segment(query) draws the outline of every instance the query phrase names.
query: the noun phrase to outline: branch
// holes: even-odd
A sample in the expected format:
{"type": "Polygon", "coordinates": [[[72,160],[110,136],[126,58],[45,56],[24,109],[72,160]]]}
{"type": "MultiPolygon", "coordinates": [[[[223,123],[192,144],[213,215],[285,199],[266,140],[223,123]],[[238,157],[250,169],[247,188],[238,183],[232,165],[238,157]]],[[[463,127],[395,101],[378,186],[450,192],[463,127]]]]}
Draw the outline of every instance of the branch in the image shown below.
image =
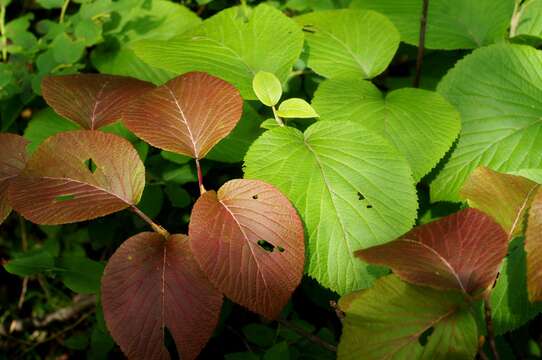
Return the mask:
{"type": "Polygon", "coordinates": [[[490,302],[490,298],[489,294],[484,297],[484,309],[485,319],[487,331],[487,340],[491,351],[495,360],[501,360],[498,352],[496,346],[494,331],[493,327],[492,314],[490,302]]]}
{"type": "Polygon", "coordinates": [[[170,234],[169,233],[166,229],[152,221],[152,219],[151,219],[138,208],[134,205],[131,205],[130,209],[136,214],[144,221],[148,223],[152,228],[154,231],[160,234],[165,238],[167,239],[168,238],[170,234]]]}
{"type": "Polygon", "coordinates": [[[413,87],[418,88],[420,84],[421,74],[424,54],[425,48],[425,39],[427,22],[428,12],[429,0],[423,0],[423,4],[422,13],[420,21],[420,29],[419,36],[418,51],[416,65],[416,73],[413,82],[413,87]]]}
{"type": "Polygon", "coordinates": [[[313,334],[306,331],[297,325],[292,323],[285,319],[278,319],[277,322],[282,325],[296,332],[300,335],[304,337],[323,348],[332,352],[337,352],[337,348],[335,345],[331,344],[319,337],[313,334]]]}

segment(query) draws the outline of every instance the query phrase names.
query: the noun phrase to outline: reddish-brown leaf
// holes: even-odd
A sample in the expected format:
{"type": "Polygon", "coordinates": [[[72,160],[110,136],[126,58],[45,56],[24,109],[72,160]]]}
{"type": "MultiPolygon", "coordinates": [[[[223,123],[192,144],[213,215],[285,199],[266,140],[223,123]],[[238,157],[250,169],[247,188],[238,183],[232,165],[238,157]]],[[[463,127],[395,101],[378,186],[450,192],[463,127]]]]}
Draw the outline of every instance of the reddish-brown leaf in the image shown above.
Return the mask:
{"type": "Polygon", "coordinates": [[[304,263],[304,234],[302,224],[295,210],[286,197],[271,185],[255,180],[232,180],[223,185],[218,192],[208,191],[199,198],[193,208],[189,230],[191,246],[196,259],[209,278],[223,293],[234,301],[268,318],[275,318],[286,303],[301,279],[304,263]]]}
{"type": "Polygon", "coordinates": [[[155,360],[171,358],[164,344],[165,327],[169,330],[183,359],[194,359],[198,354],[211,336],[219,318],[222,301],[222,296],[209,282],[191,254],[187,235],[172,235],[166,240],[157,233],[144,232],[134,236],[125,241],[113,255],[106,266],[102,280],[102,301],[106,323],[111,334],[129,359],[155,360]]]}
{"type": "Polygon", "coordinates": [[[87,129],[97,129],[121,119],[122,111],[136,98],[144,92],[154,88],[152,84],[139,80],[127,77],[99,74],[78,74],[76,75],[52,76],[45,77],[42,82],[42,94],[48,104],[59,114],[77,123],[87,129]]]}
{"type": "Polygon", "coordinates": [[[93,130],[80,130],[61,133],[49,138],[38,147],[19,176],[13,180],[9,192],[9,199],[14,209],[33,222],[41,224],[60,224],[92,219],[118,211],[135,204],[139,201],[145,184],[145,174],[144,167],[137,152],[128,141],[115,135],[93,130]]]}
{"type": "Polygon", "coordinates": [[[29,142],[19,135],[3,133],[0,136],[0,225],[11,212],[11,207],[8,200],[8,188],[13,179],[18,176],[24,167],[28,159],[27,158],[26,146],[29,142]]]}
{"type": "Polygon", "coordinates": [[[140,137],[154,146],[166,150],[186,155],[198,159],[203,158],[212,147],[231,132],[241,117],[243,103],[239,93],[231,84],[205,73],[191,72],[173,79],[163,85],[148,92],[132,104],[123,114],[123,119],[127,127],[140,137]]]}
{"type": "Polygon", "coordinates": [[[526,232],[525,245],[527,264],[527,279],[529,298],[533,302],[542,300],[542,187],[537,192],[533,200],[529,213],[528,220],[528,224],[526,232]]]}
{"type": "Polygon", "coordinates": [[[466,209],[457,213],[427,224],[418,227],[393,242],[358,251],[356,255],[365,261],[374,264],[388,266],[400,277],[407,282],[444,289],[454,289],[463,291],[470,294],[483,290],[492,285],[496,277],[500,264],[507,252],[507,236],[502,227],[487,215],[475,209],[466,209]]]}
{"type": "Polygon", "coordinates": [[[510,239],[523,232],[523,219],[534,194],[539,186],[537,183],[523,177],[501,173],[497,172],[485,167],[478,167],[470,176],[462,187],[461,196],[468,200],[470,206],[481,210],[492,217],[498,223],[502,226],[509,235],[510,239]]]}

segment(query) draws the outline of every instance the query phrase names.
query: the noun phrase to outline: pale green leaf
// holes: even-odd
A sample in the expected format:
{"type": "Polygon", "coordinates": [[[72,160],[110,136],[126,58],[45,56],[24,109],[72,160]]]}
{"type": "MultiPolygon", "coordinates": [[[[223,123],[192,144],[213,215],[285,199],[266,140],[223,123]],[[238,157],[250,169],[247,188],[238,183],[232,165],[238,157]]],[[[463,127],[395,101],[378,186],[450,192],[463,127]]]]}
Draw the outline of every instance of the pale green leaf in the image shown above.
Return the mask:
{"type": "Polygon", "coordinates": [[[260,124],[260,126],[261,128],[269,130],[275,128],[280,127],[280,126],[274,118],[269,118],[271,119],[267,119],[260,124]]]}
{"type": "Polygon", "coordinates": [[[320,120],[329,121],[346,120],[355,121],[385,136],[408,160],[412,169],[415,180],[419,180],[431,170],[446,153],[459,133],[461,124],[459,114],[442,96],[434,92],[412,88],[396,90],[384,95],[370,82],[360,79],[331,79],[323,82],[316,91],[312,104],[320,116],[320,120]]]}
{"type": "Polygon", "coordinates": [[[384,16],[378,13],[371,11],[342,9],[308,13],[295,19],[304,27],[305,35],[309,48],[308,66],[312,68],[315,72],[325,77],[353,77],[372,78],[384,71],[391,61],[398,47],[400,38],[399,33],[392,23],[384,16]]]}
{"type": "Polygon", "coordinates": [[[508,172],[510,174],[524,177],[537,183],[542,184],[542,169],[520,169],[520,170],[508,172]]]}
{"type": "Polygon", "coordinates": [[[369,287],[374,277],[382,274],[382,269],[369,266],[354,258],[353,251],[390,241],[401,235],[411,228],[416,217],[417,199],[409,165],[393,146],[380,136],[358,124],[345,122],[318,122],[312,125],[303,133],[294,128],[282,127],[267,131],[251,146],[245,158],[245,177],[260,179],[275,185],[292,201],[304,221],[308,236],[307,270],[309,275],[315,278],[324,286],[343,294],[356,289],[369,287]]]}
{"type": "Polygon", "coordinates": [[[291,98],[282,102],[279,106],[277,111],[277,115],[284,118],[313,118],[318,117],[318,115],[311,105],[304,100],[299,98],[291,98]]]}
{"type": "Polygon", "coordinates": [[[280,99],[282,95],[282,87],[280,82],[274,74],[267,72],[263,71],[259,71],[254,77],[253,82],[253,88],[254,92],[260,101],[265,105],[270,107],[276,105],[280,99]]]}
{"type": "MultiPolygon", "coordinates": [[[[510,23],[514,7],[514,0],[429,0],[425,46],[432,49],[466,49],[475,48],[503,41],[510,23]]],[[[401,40],[409,44],[418,45],[419,39],[420,19],[422,11],[423,0],[354,0],[350,6],[357,8],[375,10],[389,17],[401,33],[401,40]]]]}
{"type": "Polygon", "coordinates": [[[241,7],[229,8],[204,21],[201,26],[169,41],[142,40],[133,45],[136,55],[150,65],[180,74],[192,71],[202,71],[221,78],[237,87],[245,99],[256,99],[252,86],[252,78],[260,70],[274,73],[281,83],[286,81],[293,65],[299,56],[303,43],[303,35],[298,25],[279,11],[262,3],[245,15],[241,7]]]}
{"type": "Polygon", "coordinates": [[[441,171],[431,185],[431,197],[433,201],[460,201],[458,194],[463,183],[475,168],[482,165],[497,171],[506,172],[529,168],[538,168],[542,167],[542,104],[542,52],[531,47],[520,45],[494,45],[476,50],[459,62],[443,79],[438,87],[438,91],[459,110],[462,120],[462,130],[456,147],[441,171]]]}
{"type": "Polygon", "coordinates": [[[391,274],[376,281],[373,288],[349,295],[344,309],[346,317],[343,323],[343,331],[338,350],[338,359],[367,360],[393,359],[398,360],[438,360],[459,359],[469,360],[475,357],[478,346],[478,332],[476,322],[465,301],[460,293],[435,290],[427,287],[421,287],[407,284],[391,274]]]}
{"type": "Polygon", "coordinates": [[[525,1],[521,7],[517,19],[513,19],[511,27],[515,27],[511,31],[513,36],[522,35],[527,35],[539,37],[542,37],[542,0],[532,0],[528,1],[525,1]]]}

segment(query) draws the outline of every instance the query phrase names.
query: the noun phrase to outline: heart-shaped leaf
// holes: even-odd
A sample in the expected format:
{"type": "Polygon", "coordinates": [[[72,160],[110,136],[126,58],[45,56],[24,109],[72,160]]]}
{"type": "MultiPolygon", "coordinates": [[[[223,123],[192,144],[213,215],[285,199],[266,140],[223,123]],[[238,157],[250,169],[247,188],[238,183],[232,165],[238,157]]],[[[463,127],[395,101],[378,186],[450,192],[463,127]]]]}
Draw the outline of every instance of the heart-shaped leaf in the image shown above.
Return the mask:
{"type": "Polygon", "coordinates": [[[195,359],[212,334],[219,317],[222,301],[222,295],[212,287],[192,256],[187,236],[178,234],[170,236],[167,240],[157,233],[144,232],[134,236],[125,241],[113,255],[106,266],[102,280],[101,298],[107,326],[111,334],[129,359],[169,359],[170,357],[164,343],[166,327],[171,333],[182,359],[195,359]]]}
{"type": "Polygon", "coordinates": [[[121,119],[122,112],[133,100],[146,91],[152,89],[152,84],[131,78],[118,76],[98,74],[78,74],[76,75],[54,76],[45,77],[42,82],[42,94],[48,104],[59,114],[77,123],[87,129],[97,129],[121,119]]]}
{"type": "Polygon", "coordinates": [[[542,167],[542,124],[540,120],[542,115],[542,52],[529,46],[499,44],[477,49],[456,64],[440,82],[437,90],[461,113],[462,129],[459,139],[449,158],[431,184],[431,200],[436,201],[460,201],[459,193],[462,186],[470,174],[479,166],[486,166],[496,171],[509,172],[525,169],[542,167]]]}
{"type": "Polygon", "coordinates": [[[375,278],[383,273],[376,268],[367,266],[354,257],[354,251],[393,240],[410,229],[414,223],[417,206],[417,199],[409,165],[402,155],[385,139],[359,124],[345,121],[339,122],[318,121],[303,132],[290,127],[277,128],[267,131],[254,142],[245,158],[245,177],[259,179],[273,184],[288,196],[299,212],[307,229],[309,250],[307,272],[324,286],[343,294],[369,286],[375,278]]]}
{"type": "Polygon", "coordinates": [[[508,246],[507,236],[503,229],[487,215],[476,209],[466,209],[441,219],[418,227],[393,242],[358,251],[355,254],[367,263],[388,266],[403,280],[416,284],[429,286],[441,289],[455,289],[470,294],[486,289],[493,284],[498,272],[499,266],[506,254],[508,246]]]}
{"type": "Polygon", "coordinates": [[[6,133],[1,133],[0,136],[0,217],[0,225],[11,212],[11,206],[8,200],[8,189],[10,184],[19,174],[23,169],[27,161],[27,156],[26,147],[29,141],[18,135],[6,133]]]}
{"type": "Polygon", "coordinates": [[[539,184],[524,177],[500,173],[485,167],[478,167],[470,176],[464,184],[460,193],[462,197],[468,200],[470,206],[481,210],[490,216],[505,229],[511,239],[523,231],[523,224],[524,216],[527,211],[539,184]]]}
{"type": "Polygon", "coordinates": [[[243,102],[237,90],[231,85],[220,79],[204,73],[192,72],[175,78],[161,86],[149,91],[134,102],[123,114],[123,119],[127,127],[137,135],[155,147],[200,159],[204,157],[211,149],[217,143],[231,132],[241,117],[242,113],[243,102]]]}
{"type": "Polygon", "coordinates": [[[320,116],[320,120],[329,121],[342,121],[346,120],[358,122],[368,128],[375,131],[384,136],[407,158],[412,169],[415,180],[419,180],[429,172],[447,152],[458,135],[461,125],[459,112],[439,94],[421,89],[404,88],[390,92],[385,95],[371,82],[361,79],[349,78],[351,79],[329,79],[321,83],[316,92],[312,104],[320,116]]]}
{"type": "Polygon", "coordinates": [[[15,179],[10,187],[9,196],[12,207],[30,221],[41,224],[62,224],[92,219],[118,211],[135,204],[139,201],[145,184],[145,170],[137,152],[128,141],[115,135],[93,130],[78,130],[60,133],[45,140],[33,154],[22,173],[15,179]]]}
{"type": "Polygon", "coordinates": [[[275,318],[284,306],[299,283],[303,272],[304,260],[304,235],[302,223],[295,210],[286,197],[271,185],[255,180],[232,180],[223,185],[218,192],[208,191],[199,198],[193,208],[189,230],[192,251],[201,267],[217,288],[234,301],[269,318],[275,318]]]}
{"type": "Polygon", "coordinates": [[[399,278],[392,275],[378,279],[373,288],[348,295],[339,302],[340,308],[347,314],[343,323],[343,330],[338,350],[338,359],[366,360],[399,359],[443,360],[448,359],[474,359],[478,346],[478,332],[475,318],[467,308],[468,304],[458,292],[444,292],[425,287],[416,286],[402,282],[399,278]]]}
{"type": "Polygon", "coordinates": [[[527,272],[529,299],[534,302],[535,301],[542,301],[542,188],[539,188],[533,200],[529,212],[525,243],[525,248],[527,255],[527,272]]]}
{"type": "Polygon", "coordinates": [[[385,16],[373,11],[344,9],[313,12],[295,18],[304,27],[305,35],[309,48],[308,65],[317,73],[328,78],[348,77],[361,78],[372,78],[384,71],[391,61],[399,45],[400,35],[396,28],[385,16]]]}

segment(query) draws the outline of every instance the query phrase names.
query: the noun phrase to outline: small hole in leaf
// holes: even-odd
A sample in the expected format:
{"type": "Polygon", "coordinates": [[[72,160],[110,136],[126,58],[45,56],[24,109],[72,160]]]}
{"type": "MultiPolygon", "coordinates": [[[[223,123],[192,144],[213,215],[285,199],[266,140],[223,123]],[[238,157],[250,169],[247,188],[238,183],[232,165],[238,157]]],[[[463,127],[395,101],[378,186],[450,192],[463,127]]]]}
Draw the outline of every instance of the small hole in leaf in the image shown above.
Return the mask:
{"type": "Polygon", "coordinates": [[[71,194],[67,194],[65,195],[59,195],[55,197],[55,202],[60,202],[67,201],[75,199],[75,196],[71,194]]]}
{"type": "Polygon", "coordinates": [[[254,199],[258,199],[258,195],[256,194],[251,197],[254,199]]]}
{"type": "Polygon", "coordinates": [[[357,192],[358,198],[360,200],[365,200],[365,196],[360,192],[357,192]]]}
{"type": "Polygon", "coordinates": [[[369,209],[373,208],[373,206],[371,205],[367,205],[366,208],[369,209]]]}
{"type": "Polygon", "coordinates": [[[419,336],[418,341],[419,342],[421,346],[425,346],[427,344],[428,340],[429,336],[430,337],[434,330],[434,327],[431,327],[426,330],[419,336]]]}
{"type": "Polygon", "coordinates": [[[95,162],[90,158],[84,161],[84,163],[86,168],[92,173],[94,173],[95,172],[97,168],[95,162]]]}
{"type": "Polygon", "coordinates": [[[275,247],[274,245],[265,240],[261,239],[262,240],[258,240],[257,243],[261,248],[268,252],[273,252],[273,251],[275,247]]]}
{"type": "Polygon", "coordinates": [[[282,253],[283,252],[286,250],[282,247],[280,246],[277,246],[277,250],[282,253]]]}

